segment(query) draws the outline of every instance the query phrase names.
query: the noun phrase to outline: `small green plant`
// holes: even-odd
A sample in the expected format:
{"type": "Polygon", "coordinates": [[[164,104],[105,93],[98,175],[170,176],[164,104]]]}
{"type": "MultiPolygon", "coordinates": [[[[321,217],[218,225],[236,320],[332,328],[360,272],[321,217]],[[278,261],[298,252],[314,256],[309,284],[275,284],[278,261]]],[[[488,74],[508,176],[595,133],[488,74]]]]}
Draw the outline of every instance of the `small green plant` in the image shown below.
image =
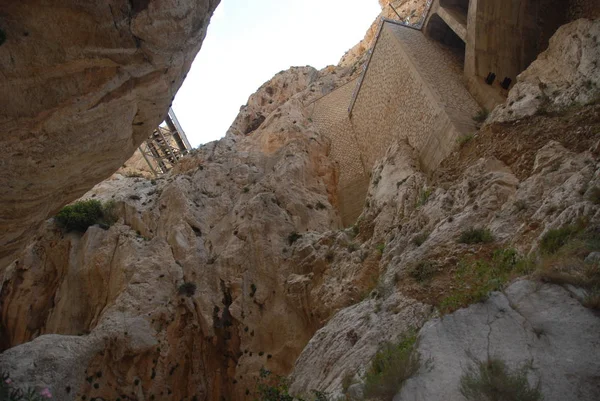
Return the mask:
{"type": "Polygon", "coordinates": [[[427,203],[428,200],[431,195],[432,191],[431,189],[422,189],[419,194],[416,204],[417,209],[427,203]]]}
{"type": "Polygon", "coordinates": [[[430,281],[437,271],[436,265],[430,261],[421,261],[412,267],[409,272],[410,276],[416,280],[417,282],[422,283],[430,281]]]}
{"type": "Polygon", "coordinates": [[[296,232],[292,232],[292,233],[288,235],[288,242],[290,246],[303,236],[296,232]]]}
{"type": "Polygon", "coordinates": [[[583,301],[582,304],[584,306],[591,309],[600,310],[600,287],[595,287],[588,292],[583,301]]]}
{"type": "Polygon", "coordinates": [[[438,306],[441,313],[448,313],[465,306],[486,300],[490,292],[500,290],[512,278],[530,273],[536,265],[529,259],[520,257],[515,249],[509,248],[496,250],[492,255],[491,260],[479,259],[470,260],[466,259],[459,262],[458,268],[455,277],[457,281],[449,294],[441,300],[438,306]]]}
{"type": "Polygon", "coordinates": [[[419,247],[420,246],[426,241],[429,236],[429,233],[427,232],[423,232],[413,237],[412,242],[415,246],[419,247]]]}
{"type": "Polygon", "coordinates": [[[252,282],[251,287],[250,297],[254,297],[256,293],[257,289],[257,286],[253,283],[252,282]]]}
{"type": "Polygon", "coordinates": [[[534,387],[530,387],[527,377],[527,373],[530,367],[527,365],[521,368],[514,370],[509,369],[501,359],[495,358],[491,358],[485,361],[478,361],[475,365],[468,368],[461,378],[459,390],[468,401],[539,401],[543,400],[543,396],[540,390],[540,382],[534,387]]]}
{"type": "Polygon", "coordinates": [[[386,246],[385,243],[379,243],[376,247],[376,248],[380,255],[383,254],[386,246]]]}
{"type": "Polygon", "coordinates": [[[359,233],[359,226],[358,224],[354,224],[350,229],[350,230],[349,234],[350,238],[354,239],[359,233]]]}
{"type": "Polygon", "coordinates": [[[514,206],[517,211],[519,212],[525,210],[527,210],[528,206],[526,201],[522,200],[518,200],[514,202],[514,206]]]}
{"type": "Polygon", "coordinates": [[[462,232],[458,242],[462,243],[467,244],[488,243],[493,241],[494,239],[491,233],[488,229],[476,228],[471,228],[462,232]]]}
{"type": "Polygon", "coordinates": [[[473,118],[473,120],[479,123],[483,123],[487,118],[489,114],[489,112],[485,109],[481,109],[473,118]]]}
{"type": "MultiPolygon", "coordinates": [[[[276,375],[272,375],[271,371],[261,368],[256,382],[255,394],[258,398],[253,399],[256,401],[305,401],[305,398],[292,396],[289,392],[289,386],[288,379],[276,375]]],[[[312,396],[309,401],[329,401],[326,393],[316,390],[311,390],[312,396]]],[[[248,389],[245,395],[249,395],[250,391],[248,389]]]]}
{"type": "Polygon", "coordinates": [[[457,142],[460,148],[466,144],[471,141],[474,137],[474,135],[472,134],[468,134],[462,136],[457,139],[457,142]]]}
{"type": "Polygon", "coordinates": [[[344,394],[346,393],[351,385],[355,383],[355,379],[354,378],[355,374],[350,372],[348,372],[343,376],[342,381],[342,389],[344,394]]]}
{"type": "Polygon", "coordinates": [[[115,223],[117,219],[115,212],[115,204],[111,201],[104,204],[97,200],[88,200],[84,201],[79,201],[71,205],[65,206],[55,217],[55,221],[59,227],[68,232],[75,231],[83,233],[92,225],[98,224],[105,228],[115,223]]]}
{"type": "Polygon", "coordinates": [[[178,291],[179,295],[190,297],[194,296],[197,288],[196,284],[191,282],[186,282],[179,286],[178,291]]]}
{"type": "Polygon", "coordinates": [[[316,205],[315,204],[316,209],[321,210],[325,209],[327,208],[325,204],[324,204],[320,201],[318,201],[316,205]]]}
{"type": "Polygon", "coordinates": [[[557,229],[553,229],[548,231],[542,238],[539,245],[540,251],[544,254],[553,254],[555,253],[577,235],[583,228],[583,227],[577,224],[573,224],[557,229]]]}
{"type": "Polygon", "coordinates": [[[250,191],[249,186],[248,188],[247,186],[243,188],[243,192],[246,193],[248,193],[250,191]]]}
{"type": "Polygon", "coordinates": [[[383,400],[391,400],[396,395],[403,385],[405,381],[416,373],[421,366],[420,355],[416,348],[417,341],[416,334],[409,333],[395,343],[387,343],[382,346],[373,359],[365,374],[365,381],[364,394],[367,399],[376,398],[383,400]]]}

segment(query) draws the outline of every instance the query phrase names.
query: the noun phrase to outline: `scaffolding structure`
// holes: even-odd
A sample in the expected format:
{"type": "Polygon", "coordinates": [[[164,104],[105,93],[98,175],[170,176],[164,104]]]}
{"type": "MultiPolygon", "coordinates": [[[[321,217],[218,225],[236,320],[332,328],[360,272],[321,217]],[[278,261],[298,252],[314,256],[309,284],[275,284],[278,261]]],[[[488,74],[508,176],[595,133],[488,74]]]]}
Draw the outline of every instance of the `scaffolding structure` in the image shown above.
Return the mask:
{"type": "Polygon", "coordinates": [[[164,122],[158,127],[153,132],[150,136],[139,148],[139,150],[155,176],[167,173],[172,168],[178,163],[181,158],[191,151],[191,146],[180,124],[175,115],[174,111],[170,108],[167,116],[164,122]]]}

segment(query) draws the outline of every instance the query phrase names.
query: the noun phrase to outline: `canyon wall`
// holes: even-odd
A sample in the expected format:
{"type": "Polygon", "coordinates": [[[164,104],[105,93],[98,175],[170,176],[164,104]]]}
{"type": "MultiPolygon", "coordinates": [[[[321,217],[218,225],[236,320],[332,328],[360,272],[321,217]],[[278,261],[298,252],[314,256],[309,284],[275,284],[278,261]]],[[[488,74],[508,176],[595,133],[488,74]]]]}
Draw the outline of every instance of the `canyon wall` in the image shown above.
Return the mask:
{"type": "Polygon", "coordinates": [[[4,39],[0,45],[0,92],[4,94],[0,100],[0,150],[2,154],[0,184],[3,190],[0,194],[0,270],[13,260],[16,252],[32,240],[41,221],[54,214],[65,204],[78,198],[96,184],[114,173],[164,118],[171,103],[204,39],[210,18],[219,0],[184,1],[166,0],[114,0],[96,3],[73,1],[62,2],[59,6],[36,0],[18,1],[0,4],[0,31],[4,39]]]}
{"type": "MultiPolygon", "coordinates": [[[[480,360],[494,354],[516,368],[531,359],[532,373],[547,399],[596,401],[599,369],[597,341],[589,333],[598,331],[599,318],[588,298],[595,292],[592,281],[599,267],[594,242],[561,259],[545,260],[540,250],[546,235],[564,227],[577,227],[577,234],[595,240],[600,226],[600,107],[595,101],[565,103],[548,113],[540,111],[507,123],[494,114],[477,133],[460,144],[432,173],[421,169],[419,148],[399,137],[373,162],[363,210],[353,227],[343,228],[338,190],[341,175],[330,139],[312,116],[315,102],[337,89],[351,86],[360,73],[361,55],[354,63],[324,68],[296,67],[281,72],[253,93],[224,138],[191,152],[169,174],[157,179],[117,175],[97,185],[83,197],[113,203],[118,221],[111,226],[92,225],[84,233],[64,232],[52,218],[43,223],[38,235],[3,272],[0,290],[0,370],[10,373],[12,382],[35,389],[48,388],[57,400],[248,400],[258,398],[257,383],[262,369],[290,378],[290,390],[298,396],[324,390],[330,398],[360,399],[369,362],[386,341],[395,341],[409,332],[418,333],[423,365],[395,396],[400,400],[462,399],[457,387],[462,367],[470,363],[467,350],[480,360]],[[490,241],[464,244],[460,238],[467,229],[487,230],[490,241]],[[497,277],[496,268],[497,254],[508,256],[510,272],[497,277]],[[531,257],[532,264],[519,271],[511,263],[531,257]],[[470,276],[465,273],[470,265],[481,269],[470,276]]],[[[561,76],[576,77],[570,85],[548,73],[547,85],[582,87],[591,77],[573,72],[598,50],[598,42],[572,38],[598,29],[598,21],[582,20],[566,26],[551,44],[576,57],[561,76]]],[[[537,71],[550,71],[560,53],[554,47],[538,60],[537,71]]],[[[548,102],[554,104],[564,91],[548,92],[548,102]]],[[[525,74],[515,88],[535,78],[525,74]]]]}

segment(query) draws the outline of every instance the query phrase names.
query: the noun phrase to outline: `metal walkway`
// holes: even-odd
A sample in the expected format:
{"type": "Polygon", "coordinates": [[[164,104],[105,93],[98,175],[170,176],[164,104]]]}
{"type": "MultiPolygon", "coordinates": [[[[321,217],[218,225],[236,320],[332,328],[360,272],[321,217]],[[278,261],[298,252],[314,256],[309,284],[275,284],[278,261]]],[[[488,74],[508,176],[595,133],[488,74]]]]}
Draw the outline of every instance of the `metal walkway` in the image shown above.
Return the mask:
{"type": "Polygon", "coordinates": [[[170,108],[167,116],[163,124],[156,128],[150,136],[139,148],[140,151],[155,176],[167,173],[184,156],[191,150],[191,146],[184,132],[175,115],[174,111],[170,108]]]}

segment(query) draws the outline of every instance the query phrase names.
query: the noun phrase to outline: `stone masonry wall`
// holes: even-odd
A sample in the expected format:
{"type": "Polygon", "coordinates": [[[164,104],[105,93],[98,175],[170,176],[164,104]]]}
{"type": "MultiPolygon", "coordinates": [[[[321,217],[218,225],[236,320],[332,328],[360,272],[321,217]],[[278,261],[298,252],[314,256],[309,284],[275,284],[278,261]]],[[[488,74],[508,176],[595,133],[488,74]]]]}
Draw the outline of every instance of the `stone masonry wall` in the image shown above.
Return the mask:
{"type": "Polygon", "coordinates": [[[312,119],[316,127],[331,139],[331,156],[338,164],[339,171],[338,192],[339,208],[343,223],[346,226],[353,224],[360,214],[363,208],[369,181],[368,175],[364,168],[357,140],[348,115],[348,108],[357,80],[353,80],[313,103],[312,119]]]}
{"type": "Polygon", "coordinates": [[[362,81],[352,81],[313,103],[312,119],[314,123],[332,142],[331,157],[339,164],[338,200],[343,223],[347,226],[353,224],[362,211],[370,178],[369,174],[376,160],[382,157],[393,141],[407,139],[410,145],[419,151],[421,166],[425,171],[433,171],[453,149],[459,137],[471,134],[476,131],[472,118],[480,109],[467,90],[463,80],[461,57],[434,41],[426,38],[421,31],[390,22],[384,21],[370,60],[362,81]],[[357,84],[360,85],[354,103],[352,99],[357,84]],[[348,114],[348,107],[352,104],[352,115],[348,114]]]}
{"type": "Polygon", "coordinates": [[[384,155],[386,149],[394,139],[407,139],[410,145],[419,151],[421,166],[425,171],[433,171],[452,150],[458,138],[476,131],[472,118],[480,108],[466,89],[462,76],[462,66],[459,57],[436,42],[425,37],[420,31],[384,21],[381,34],[376,46],[352,111],[351,121],[357,136],[366,168],[370,169],[376,160],[384,155]]]}

